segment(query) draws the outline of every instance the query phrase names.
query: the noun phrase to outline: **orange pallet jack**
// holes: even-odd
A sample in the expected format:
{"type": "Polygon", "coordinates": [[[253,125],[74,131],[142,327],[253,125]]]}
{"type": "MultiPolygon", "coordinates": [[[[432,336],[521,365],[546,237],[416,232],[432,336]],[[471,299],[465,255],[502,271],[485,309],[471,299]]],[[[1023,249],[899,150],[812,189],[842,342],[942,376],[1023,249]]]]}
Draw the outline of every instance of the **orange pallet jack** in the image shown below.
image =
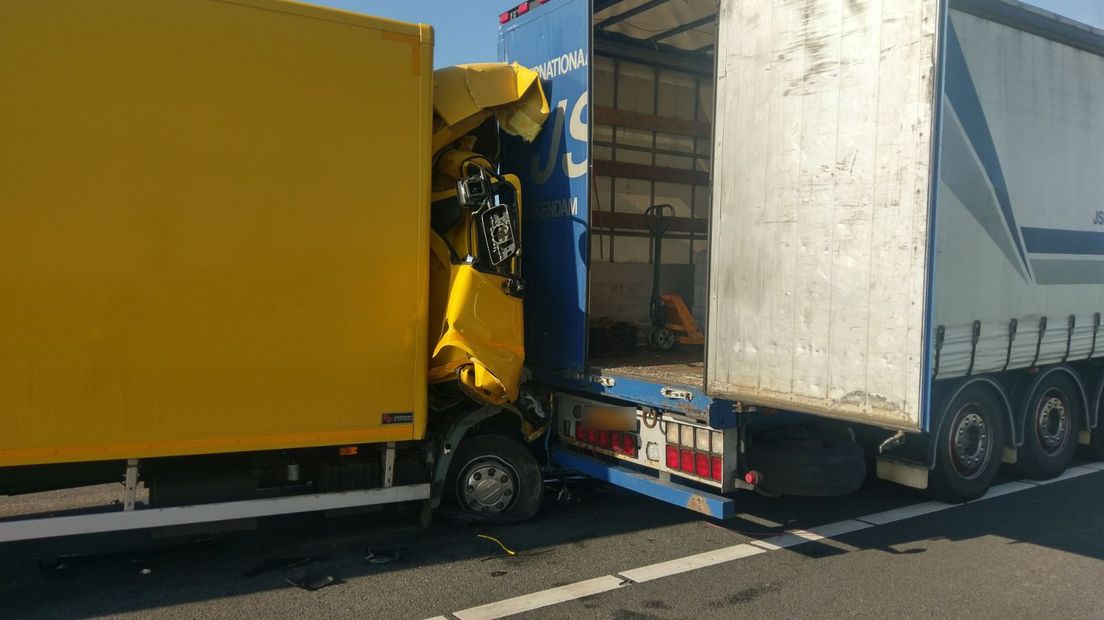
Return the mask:
{"type": "Polygon", "coordinates": [[[645,210],[645,215],[654,217],[652,263],[653,261],[653,280],[649,311],[652,325],[647,337],[648,346],[654,349],[664,351],[673,349],[675,345],[704,346],[704,335],[682,297],[677,294],[663,294],[659,293],[662,270],[662,244],[664,235],[669,224],[665,220],[674,214],[674,209],[670,204],[652,206],[645,210]]]}

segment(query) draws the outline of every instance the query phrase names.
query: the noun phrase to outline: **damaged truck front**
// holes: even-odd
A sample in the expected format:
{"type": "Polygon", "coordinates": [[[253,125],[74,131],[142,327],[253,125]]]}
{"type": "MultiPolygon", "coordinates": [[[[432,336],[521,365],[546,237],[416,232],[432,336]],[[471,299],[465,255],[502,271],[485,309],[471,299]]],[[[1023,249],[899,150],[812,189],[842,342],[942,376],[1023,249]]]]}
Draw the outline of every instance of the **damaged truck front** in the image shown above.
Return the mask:
{"type": "Polygon", "coordinates": [[[278,514],[421,500],[427,510],[442,503],[507,521],[528,518],[539,508],[543,484],[527,441],[546,426],[541,406],[524,390],[520,217],[523,206],[518,178],[497,173],[498,131],[532,141],[549,113],[537,74],[518,65],[484,64],[432,70],[432,30],[422,26],[277,0],[159,4],[110,1],[90,5],[50,1],[0,5],[0,81],[10,86],[0,119],[6,147],[0,155],[0,296],[0,373],[0,494],[11,495],[123,481],[122,505],[64,515],[26,515],[0,523],[0,541],[250,518],[278,514]]]}

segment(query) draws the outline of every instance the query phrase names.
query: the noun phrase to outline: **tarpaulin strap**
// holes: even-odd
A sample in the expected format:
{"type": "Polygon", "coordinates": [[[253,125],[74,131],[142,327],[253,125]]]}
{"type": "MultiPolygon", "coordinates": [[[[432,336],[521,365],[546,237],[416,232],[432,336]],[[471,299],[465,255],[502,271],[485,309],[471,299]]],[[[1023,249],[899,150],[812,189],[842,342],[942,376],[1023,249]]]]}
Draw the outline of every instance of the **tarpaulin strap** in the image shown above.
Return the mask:
{"type": "Polygon", "coordinates": [[[1014,340],[1015,340],[1018,327],[1018,319],[1012,318],[1010,321],[1008,331],[1008,345],[1006,355],[1006,359],[1003,367],[1002,372],[1007,370],[1010,364],[1011,357],[1014,340]]]}
{"type": "Polygon", "coordinates": [[[1068,318],[1068,325],[1066,350],[1062,360],[1063,364],[1068,358],[1071,351],[1072,339],[1076,323],[1076,316],[1072,313],[1068,318]]]}
{"type": "Polygon", "coordinates": [[[977,348],[980,339],[981,327],[981,323],[979,320],[975,320],[972,325],[971,344],[971,350],[969,366],[966,372],[967,376],[971,375],[974,367],[977,348]]]}
{"type": "Polygon", "coordinates": [[[1035,367],[1040,355],[1041,348],[1041,344],[1045,335],[1047,326],[1047,318],[1044,314],[1040,320],[1038,330],[1038,335],[1035,355],[1030,366],[1035,367]]]}

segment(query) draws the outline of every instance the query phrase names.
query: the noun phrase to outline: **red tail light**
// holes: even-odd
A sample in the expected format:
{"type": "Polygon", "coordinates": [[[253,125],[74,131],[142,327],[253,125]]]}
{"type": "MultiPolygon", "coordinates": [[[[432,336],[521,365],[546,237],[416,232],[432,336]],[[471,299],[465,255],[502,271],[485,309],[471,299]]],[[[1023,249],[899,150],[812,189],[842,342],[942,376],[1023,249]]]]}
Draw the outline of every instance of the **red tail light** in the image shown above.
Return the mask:
{"type": "Polygon", "coordinates": [[[505,12],[499,15],[499,24],[503,24],[507,23],[510,19],[510,17],[509,12],[505,12]]]}
{"type": "Polygon", "coordinates": [[[695,469],[693,452],[688,449],[682,449],[680,452],[680,469],[685,472],[694,473],[695,469]]]}
{"type": "Polygon", "coordinates": [[[612,450],[617,453],[622,452],[622,433],[614,431],[610,433],[610,445],[612,450]]]}
{"type": "Polygon", "coordinates": [[[519,16],[525,14],[529,11],[529,2],[524,2],[517,6],[516,10],[516,14],[519,16]]]}
{"type": "Polygon", "coordinates": [[[587,432],[587,442],[591,444],[598,444],[598,431],[594,429],[589,429],[587,432]]]}
{"type": "Polygon", "coordinates": [[[711,474],[712,479],[719,482],[723,480],[723,461],[721,457],[713,456],[711,459],[711,474]]]}
{"type": "Polygon", "coordinates": [[[609,449],[610,445],[609,431],[602,431],[598,431],[597,435],[597,443],[600,447],[609,449]]]}
{"type": "Polygon", "coordinates": [[[700,453],[696,453],[695,458],[695,468],[697,476],[704,478],[709,478],[711,473],[709,458],[706,454],[700,453]]]}
{"type": "Polygon", "coordinates": [[[670,469],[678,469],[679,465],[679,450],[677,446],[669,444],[666,447],[666,466],[670,469]]]}
{"type": "Polygon", "coordinates": [[[586,431],[581,423],[575,423],[575,437],[576,441],[581,442],[586,442],[586,431]]]}
{"type": "Polygon", "coordinates": [[[626,455],[635,457],[637,450],[636,438],[632,434],[625,433],[622,437],[622,444],[623,450],[626,455]]]}

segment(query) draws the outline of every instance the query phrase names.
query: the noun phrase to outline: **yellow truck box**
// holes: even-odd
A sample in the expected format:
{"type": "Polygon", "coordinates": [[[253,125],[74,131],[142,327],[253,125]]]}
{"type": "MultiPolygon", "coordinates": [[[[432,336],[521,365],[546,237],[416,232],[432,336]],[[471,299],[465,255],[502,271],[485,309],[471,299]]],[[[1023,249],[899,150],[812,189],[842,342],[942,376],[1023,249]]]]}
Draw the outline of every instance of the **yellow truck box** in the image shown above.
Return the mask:
{"type": "Polygon", "coordinates": [[[425,434],[432,73],[432,34],[429,28],[275,0],[41,0],[0,3],[0,424],[0,466],[255,450],[418,439],[425,434]]]}

